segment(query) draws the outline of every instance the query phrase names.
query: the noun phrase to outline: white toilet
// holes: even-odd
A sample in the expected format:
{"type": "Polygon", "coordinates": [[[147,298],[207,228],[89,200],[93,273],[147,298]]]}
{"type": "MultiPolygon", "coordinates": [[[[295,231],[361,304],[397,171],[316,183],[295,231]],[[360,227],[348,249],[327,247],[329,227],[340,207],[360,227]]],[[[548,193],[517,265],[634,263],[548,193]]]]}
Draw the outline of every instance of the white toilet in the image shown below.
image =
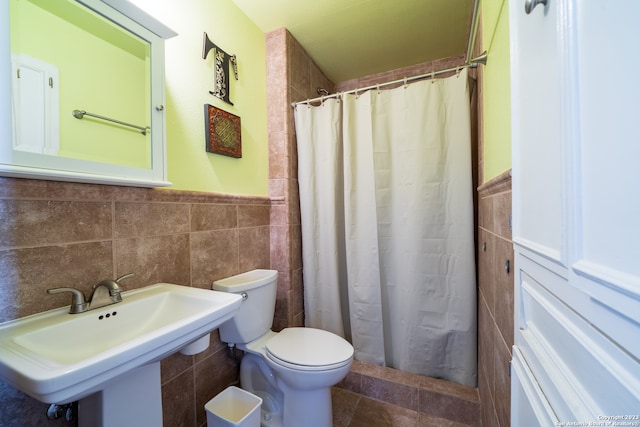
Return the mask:
{"type": "Polygon", "coordinates": [[[222,341],[245,351],[240,368],[240,382],[241,388],[263,398],[261,427],[329,427],[333,425],[330,387],[342,380],[348,374],[353,358],[354,350],[350,343],[333,333],[313,328],[286,328],[278,333],[271,331],[275,306],[277,282],[277,270],[255,270],[214,282],[213,290],[242,294],[243,302],[237,314],[219,328],[222,341]]]}

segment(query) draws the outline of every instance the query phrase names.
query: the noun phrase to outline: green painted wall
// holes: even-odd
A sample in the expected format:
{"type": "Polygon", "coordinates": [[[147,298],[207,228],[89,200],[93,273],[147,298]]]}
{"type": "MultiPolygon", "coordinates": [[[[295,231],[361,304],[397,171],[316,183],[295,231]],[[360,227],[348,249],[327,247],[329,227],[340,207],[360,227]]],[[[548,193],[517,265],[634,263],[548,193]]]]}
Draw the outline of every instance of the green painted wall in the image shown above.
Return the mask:
{"type": "Polygon", "coordinates": [[[484,69],[484,84],[483,88],[484,106],[484,151],[483,155],[484,167],[484,182],[488,181],[511,168],[511,127],[510,104],[510,61],[508,0],[485,0],[481,2],[482,12],[482,37],[484,48],[488,53],[488,61],[484,69]]]}
{"type": "Polygon", "coordinates": [[[268,195],[268,151],[265,35],[229,0],[193,0],[177,2],[173,0],[130,0],[135,4],[177,32],[178,36],[166,41],[166,94],[168,173],[174,189],[264,196],[268,195]],[[204,104],[209,104],[241,117],[242,147],[242,158],[238,159],[205,152],[205,135],[204,104]],[[202,60],[202,44],[204,31],[208,34],[211,41],[231,55],[235,54],[238,58],[239,80],[230,80],[230,96],[233,106],[209,94],[214,87],[213,59],[211,53],[206,60],[202,60]]]}

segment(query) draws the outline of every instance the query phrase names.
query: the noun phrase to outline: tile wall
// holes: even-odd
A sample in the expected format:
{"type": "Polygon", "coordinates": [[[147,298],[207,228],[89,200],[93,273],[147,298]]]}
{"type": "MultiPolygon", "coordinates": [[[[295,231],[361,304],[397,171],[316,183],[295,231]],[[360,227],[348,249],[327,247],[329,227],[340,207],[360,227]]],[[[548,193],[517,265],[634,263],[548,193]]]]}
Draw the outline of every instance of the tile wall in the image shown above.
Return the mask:
{"type": "MultiPolygon", "coordinates": [[[[451,57],[435,60],[384,72],[370,75],[342,82],[336,84],[335,91],[342,92],[393,81],[400,80],[406,77],[411,77],[432,72],[433,71],[442,70],[456,67],[464,64],[465,59],[464,55],[460,55],[451,57]]],[[[438,75],[437,78],[443,78],[454,74],[453,72],[438,75]]],[[[390,89],[394,85],[390,85],[385,87],[390,89]]]]}
{"type": "Polygon", "coordinates": [[[510,423],[510,364],[514,333],[513,328],[514,286],[513,273],[515,269],[513,263],[514,257],[510,223],[511,217],[511,181],[510,170],[479,187],[478,238],[478,280],[479,284],[478,303],[478,371],[482,426],[508,427],[510,423]]]}
{"type": "Polygon", "coordinates": [[[277,332],[286,326],[304,326],[304,313],[302,271],[302,243],[298,185],[297,152],[293,114],[292,101],[317,97],[316,88],[321,87],[333,92],[333,85],[285,28],[266,34],[269,159],[269,193],[272,201],[271,220],[271,268],[279,270],[279,282],[274,327],[277,332]]]}
{"type": "MultiPolygon", "coordinates": [[[[47,295],[45,289],[73,285],[89,296],[92,285],[105,278],[113,278],[131,272],[137,276],[122,283],[125,290],[160,282],[166,282],[209,289],[212,281],[255,268],[270,268],[270,202],[268,198],[232,196],[180,191],[147,189],[6,178],[0,179],[0,322],[70,304],[69,295],[47,295]]],[[[203,353],[193,356],[174,355],[162,361],[162,386],[164,426],[200,426],[206,423],[203,404],[238,378],[238,364],[214,331],[210,348],[203,353]]],[[[0,380],[0,419],[3,426],[69,425],[65,422],[49,422],[46,418],[47,406],[19,392],[0,380]]]]}
{"type": "Polygon", "coordinates": [[[336,390],[348,390],[373,399],[416,412],[419,420],[425,419],[424,425],[454,425],[480,427],[478,389],[439,379],[409,373],[390,368],[354,361],[351,370],[345,379],[337,385],[336,390]],[[429,424],[426,420],[439,420],[440,424],[429,424]]]}

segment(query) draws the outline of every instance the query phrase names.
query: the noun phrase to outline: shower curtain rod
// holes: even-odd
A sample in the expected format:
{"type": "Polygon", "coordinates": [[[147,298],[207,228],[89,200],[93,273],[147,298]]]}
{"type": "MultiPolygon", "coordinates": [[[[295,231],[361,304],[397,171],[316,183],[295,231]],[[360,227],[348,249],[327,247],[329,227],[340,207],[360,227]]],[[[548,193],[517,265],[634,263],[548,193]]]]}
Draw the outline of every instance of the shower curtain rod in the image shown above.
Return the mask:
{"type": "Polygon", "coordinates": [[[479,57],[472,59],[469,63],[458,66],[414,76],[392,81],[346,91],[322,96],[292,103],[292,107],[304,104],[309,104],[315,102],[321,102],[327,99],[338,98],[344,94],[361,93],[369,90],[381,88],[385,86],[394,85],[428,78],[432,78],[438,75],[454,72],[457,72],[465,68],[477,68],[479,64],[485,65],[487,61],[487,54],[485,50],[479,57]]]}

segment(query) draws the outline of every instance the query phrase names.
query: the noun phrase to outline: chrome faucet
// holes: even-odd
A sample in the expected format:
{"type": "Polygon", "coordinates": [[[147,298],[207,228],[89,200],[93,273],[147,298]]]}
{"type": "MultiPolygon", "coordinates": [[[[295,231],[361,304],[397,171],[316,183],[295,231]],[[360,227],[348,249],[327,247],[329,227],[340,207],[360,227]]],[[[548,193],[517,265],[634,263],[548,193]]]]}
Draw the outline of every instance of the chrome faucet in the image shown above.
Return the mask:
{"type": "Polygon", "coordinates": [[[119,283],[122,280],[134,277],[135,273],[129,273],[114,280],[108,279],[103,280],[93,286],[89,302],[87,302],[83,293],[75,288],[67,287],[56,288],[47,290],[47,294],[54,294],[67,292],[72,293],[72,303],[70,307],[69,313],[73,314],[80,313],[117,303],[122,301],[121,293],[122,289],[119,283]]]}

